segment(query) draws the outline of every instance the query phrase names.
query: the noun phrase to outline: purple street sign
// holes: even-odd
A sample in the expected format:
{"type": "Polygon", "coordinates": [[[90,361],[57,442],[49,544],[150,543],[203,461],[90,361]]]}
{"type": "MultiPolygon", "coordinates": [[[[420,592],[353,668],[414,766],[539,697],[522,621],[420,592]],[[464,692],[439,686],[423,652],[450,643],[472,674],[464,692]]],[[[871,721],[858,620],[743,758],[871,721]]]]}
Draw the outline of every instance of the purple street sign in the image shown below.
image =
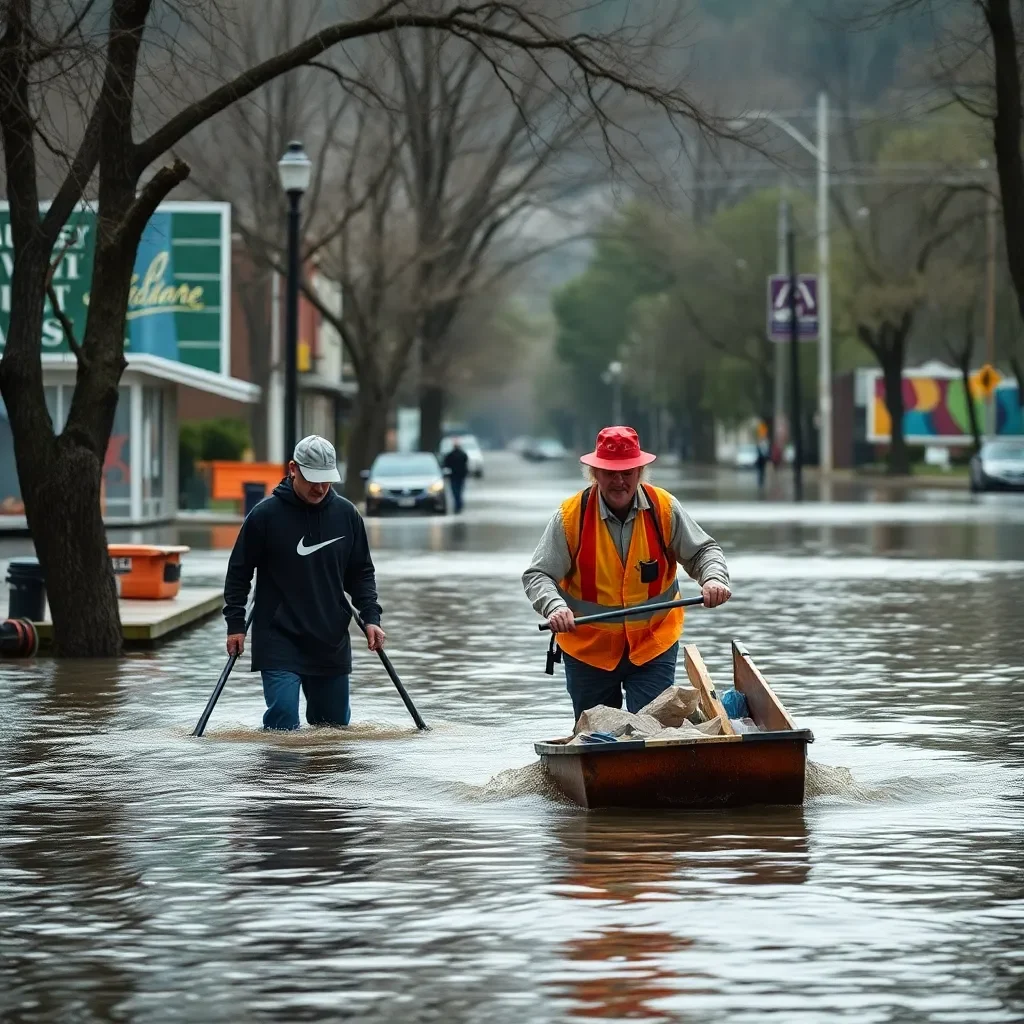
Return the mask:
{"type": "MultiPolygon", "coordinates": [[[[789,275],[771,275],[768,280],[768,313],[767,332],[770,340],[782,342],[790,340],[789,275]]],[[[803,274],[798,276],[797,303],[798,337],[802,340],[816,340],[819,328],[817,274],[803,274]]]]}

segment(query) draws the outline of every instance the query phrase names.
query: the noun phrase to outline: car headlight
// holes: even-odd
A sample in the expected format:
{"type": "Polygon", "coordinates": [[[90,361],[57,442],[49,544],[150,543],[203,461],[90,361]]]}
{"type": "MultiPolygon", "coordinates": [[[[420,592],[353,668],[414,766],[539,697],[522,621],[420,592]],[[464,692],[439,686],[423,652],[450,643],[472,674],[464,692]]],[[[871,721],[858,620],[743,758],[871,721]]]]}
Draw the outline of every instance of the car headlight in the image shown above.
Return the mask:
{"type": "Polygon", "coordinates": [[[439,480],[429,485],[428,491],[433,494],[438,494],[444,491],[445,486],[443,481],[439,480]]]}
{"type": "Polygon", "coordinates": [[[376,483],[369,483],[367,490],[368,494],[374,496],[380,494],[382,489],[380,484],[376,483]]]}

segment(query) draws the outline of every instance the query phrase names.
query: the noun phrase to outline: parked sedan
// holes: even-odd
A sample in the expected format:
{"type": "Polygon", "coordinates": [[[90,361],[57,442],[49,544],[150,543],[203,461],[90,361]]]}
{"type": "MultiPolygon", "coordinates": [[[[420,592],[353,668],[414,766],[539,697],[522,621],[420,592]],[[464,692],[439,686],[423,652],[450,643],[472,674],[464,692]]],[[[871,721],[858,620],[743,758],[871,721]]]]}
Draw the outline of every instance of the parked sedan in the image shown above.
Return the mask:
{"type": "Polygon", "coordinates": [[[436,457],[428,452],[414,452],[408,453],[388,452],[379,455],[369,470],[363,473],[367,481],[366,498],[366,515],[377,515],[386,511],[406,510],[444,515],[447,510],[445,475],[436,457]]]}
{"type": "Polygon", "coordinates": [[[566,458],[568,454],[567,450],[561,442],[554,438],[531,439],[522,452],[522,457],[529,461],[541,462],[546,461],[555,461],[566,458]]]}
{"type": "Polygon", "coordinates": [[[970,461],[970,487],[973,492],[989,490],[1024,490],[1024,437],[1011,439],[997,439],[984,442],[979,453],[975,454],[970,461]]]}

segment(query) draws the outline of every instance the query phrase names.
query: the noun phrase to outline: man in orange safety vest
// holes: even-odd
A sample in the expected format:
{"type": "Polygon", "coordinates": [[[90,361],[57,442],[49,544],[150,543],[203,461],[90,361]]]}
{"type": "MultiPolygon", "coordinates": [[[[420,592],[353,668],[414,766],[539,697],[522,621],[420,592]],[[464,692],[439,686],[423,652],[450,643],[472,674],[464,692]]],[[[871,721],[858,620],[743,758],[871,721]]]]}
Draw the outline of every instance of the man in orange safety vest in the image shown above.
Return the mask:
{"type": "Polygon", "coordinates": [[[562,651],[567,685],[576,718],[586,709],[601,704],[621,709],[624,689],[627,711],[636,712],[673,683],[684,616],[683,608],[644,614],[645,607],[678,599],[677,568],[680,564],[688,575],[701,585],[705,607],[716,607],[731,597],[729,574],[721,547],[687,514],[673,494],[643,481],[643,469],[657,457],[642,450],[636,430],[627,426],[609,426],[600,431],[594,451],[579,459],[588,469],[591,485],[563,502],[549,522],[523,578],[524,588],[536,611],[548,621],[562,651]],[[636,611],[621,619],[577,626],[574,618],[625,607],[636,611]]]}

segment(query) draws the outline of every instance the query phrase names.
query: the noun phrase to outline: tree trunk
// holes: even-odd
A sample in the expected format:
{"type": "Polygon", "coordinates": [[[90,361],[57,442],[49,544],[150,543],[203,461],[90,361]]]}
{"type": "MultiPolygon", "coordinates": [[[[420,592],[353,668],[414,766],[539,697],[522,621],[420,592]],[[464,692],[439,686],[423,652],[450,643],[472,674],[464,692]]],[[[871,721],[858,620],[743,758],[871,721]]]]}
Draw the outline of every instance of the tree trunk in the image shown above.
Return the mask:
{"type": "Polygon", "coordinates": [[[990,32],[994,65],[995,113],[993,120],[993,140],[999,184],[1008,268],[1022,318],[1024,318],[1024,158],[1021,151],[1022,101],[1021,88],[1021,75],[1013,7],[1010,0],[989,0],[982,7],[990,32]]]}
{"type": "Polygon", "coordinates": [[[271,350],[270,299],[271,275],[268,270],[254,271],[251,277],[240,283],[238,293],[249,339],[251,373],[253,382],[261,388],[261,400],[250,411],[250,429],[254,454],[257,461],[265,461],[269,459],[268,404],[271,369],[271,350]]]}
{"type": "Polygon", "coordinates": [[[389,403],[386,397],[377,392],[365,390],[361,383],[350,428],[346,453],[346,470],[343,494],[354,503],[361,502],[365,495],[365,482],[361,475],[363,470],[369,469],[377,455],[385,449],[389,403]]]}
{"type": "MultiPolygon", "coordinates": [[[[80,369],[68,422],[60,438],[55,437],[44,400],[41,365],[37,353],[43,314],[43,292],[48,256],[30,251],[20,255],[12,283],[12,315],[0,382],[11,420],[16,462],[30,531],[46,584],[54,632],[54,649],[57,656],[110,657],[122,653],[122,635],[115,584],[100,503],[100,484],[103,461],[116,407],[121,363],[107,360],[94,348],[96,359],[80,369]]],[[[110,288],[97,273],[90,314],[94,333],[100,321],[109,330],[110,288]]],[[[127,278],[125,274],[124,304],[127,300],[127,278]]]]}
{"type": "Polygon", "coordinates": [[[419,400],[420,416],[419,451],[438,451],[442,434],[447,392],[444,382],[446,375],[446,357],[444,348],[453,319],[458,308],[458,303],[448,302],[431,310],[425,317],[420,327],[420,346],[419,400]]]}
{"type": "Polygon", "coordinates": [[[44,511],[42,515],[33,515],[30,524],[36,551],[45,575],[53,625],[56,656],[109,657],[121,654],[123,641],[116,587],[109,554],[100,498],[102,461],[90,450],[64,435],[57,439],[56,459],[42,472],[28,464],[19,468],[27,508],[44,511]]]}
{"type": "Polygon", "coordinates": [[[713,465],[716,461],[715,452],[714,419],[699,410],[691,417],[694,461],[700,465],[713,465]]]}
{"type": "Polygon", "coordinates": [[[1016,378],[1017,382],[1018,405],[1024,410],[1024,363],[1017,356],[1012,356],[1009,361],[1016,378]]]}
{"type": "Polygon", "coordinates": [[[970,390],[970,348],[966,348],[960,352],[957,360],[963,385],[973,443],[974,452],[980,451],[981,445],[981,431],[978,421],[976,405],[970,390]]]}
{"type": "Polygon", "coordinates": [[[904,437],[903,422],[904,410],[902,373],[903,369],[902,345],[895,354],[891,348],[886,351],[882,366],[884,379],[886,405],[891,419],[891,436],[887,471],[888,475],[899,476],[906,475],[910,473],[909,453],[904,437]]]}
{"type": "Polygon", "coordinates": [[[419,451],[436,452],[439,447],[442,435],[446,393],[443,385],[425,384],[420,386],[419,395],[420,423],[419,434],[419,451]]]}

